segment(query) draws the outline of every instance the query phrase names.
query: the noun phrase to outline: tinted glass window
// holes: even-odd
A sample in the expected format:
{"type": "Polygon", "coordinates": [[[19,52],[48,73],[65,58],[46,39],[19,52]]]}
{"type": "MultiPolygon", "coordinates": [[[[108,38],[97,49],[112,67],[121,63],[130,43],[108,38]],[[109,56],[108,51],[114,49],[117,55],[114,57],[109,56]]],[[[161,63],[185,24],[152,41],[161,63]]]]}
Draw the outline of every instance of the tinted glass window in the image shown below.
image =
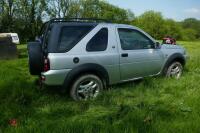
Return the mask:
{"type": "Polygon", "coordinates": [[[88,51],[92,51],[90,52],[95,51],[102,51],[106,50],[108,42],[108,29],[106,28],[102,28],[88,43],[86,49],[88,51]]]}
{"type": "Polygon", "coordinates": [[[149,49],[154,48],[154,44],[152,40],[151,40],[142,33],[136,30],[130,29],[124,29],[120,28],[122,29],[118,29],[121,44],[121,48],[124,50],[128,50],[143,49],[149,49]]]}
{"type": "Polygon", "coordinates": [[[82,38],[86,36],[93,27],[94,26],[66,26],[62,28],[59,42],[59,46],[58,50],[61,52],[66,52],[72,49],[82,38]]]}
{"type": "Polygon", "coordinates": [[[12,36],[13,41],[14,40],[18,40],[18,37],[16,36],[12,36]]]}

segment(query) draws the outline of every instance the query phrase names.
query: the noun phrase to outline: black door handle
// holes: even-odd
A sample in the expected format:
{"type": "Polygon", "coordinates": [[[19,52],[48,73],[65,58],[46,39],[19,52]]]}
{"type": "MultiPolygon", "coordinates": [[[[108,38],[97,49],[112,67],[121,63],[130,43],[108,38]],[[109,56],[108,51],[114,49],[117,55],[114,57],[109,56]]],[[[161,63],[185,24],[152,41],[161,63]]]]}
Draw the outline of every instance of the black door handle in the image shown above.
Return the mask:
{"type": "Polygon", "coordinates": [[[123,57],[128,57],[128,53],[124,53],[120,55],[123,57]]]}

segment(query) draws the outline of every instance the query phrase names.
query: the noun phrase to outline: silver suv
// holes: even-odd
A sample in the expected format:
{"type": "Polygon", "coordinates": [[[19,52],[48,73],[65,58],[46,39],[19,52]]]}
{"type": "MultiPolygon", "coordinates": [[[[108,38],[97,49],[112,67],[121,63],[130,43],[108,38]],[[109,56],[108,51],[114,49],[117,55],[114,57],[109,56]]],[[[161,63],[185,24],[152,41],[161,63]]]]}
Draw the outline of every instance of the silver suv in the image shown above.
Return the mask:
{"type": "Polygon", "coordinates": [[[137,27],[121,24],[115,24],[98,20],[78,19],[72,19],[68,20],[62,19],[52,19],[43,26],[40,39],[37,41],[28,43],[29,63],[30,73],[33,75],[39,75],[43,84],[52,86],[53,85],[58,85],[70,91],[71,97],[75,100],[83,100],[96,97],[104,89],[109,85],[115,84],[138,79],[149,76],[164,75],[168,77],[173,77],[178,78],[181,76],[187,57],[185,49],[177,45],[167,45],[165,44],[161,45],[157,42],[149,35],[137,27]]]}

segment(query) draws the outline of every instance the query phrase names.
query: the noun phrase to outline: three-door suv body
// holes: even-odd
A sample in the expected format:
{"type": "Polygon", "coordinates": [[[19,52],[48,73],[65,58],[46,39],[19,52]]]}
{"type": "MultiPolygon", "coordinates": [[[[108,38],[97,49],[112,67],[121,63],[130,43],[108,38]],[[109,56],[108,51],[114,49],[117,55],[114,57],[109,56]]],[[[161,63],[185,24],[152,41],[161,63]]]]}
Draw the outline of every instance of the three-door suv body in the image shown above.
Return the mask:
{"type": "Polygon", "coordinates": [[[71,97],[76,100],[86,99],[95,97],[105,88],[109,85],[137,79],[149,76],[154,76],[162,74],[166,75],[168,77],[173,77],[178,78],[181,76],[183,68],[186,62],[186,57],[187,57],[185,49],[177,45],[167,45],[165,44],[161,45],[155,41],[152,37],[137,27],[121,24],[116,24],[105,22],[99,22],[98,20],[78,19],[72,19],[68,20],[62,19],[53,19],[46,23],[42,29],[42,35],[38,41],[28,43],[29,63],[30,73],[33,75],[39,75],[43,83],[47,85],[58,85],[70,91],[71,97]]]}

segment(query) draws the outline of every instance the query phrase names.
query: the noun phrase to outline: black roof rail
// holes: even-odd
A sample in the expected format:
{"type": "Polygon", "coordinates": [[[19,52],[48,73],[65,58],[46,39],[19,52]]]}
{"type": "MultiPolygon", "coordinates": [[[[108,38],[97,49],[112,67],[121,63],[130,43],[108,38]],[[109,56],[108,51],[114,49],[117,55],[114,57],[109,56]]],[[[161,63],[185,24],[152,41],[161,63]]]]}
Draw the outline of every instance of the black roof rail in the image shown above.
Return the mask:
{"type": "Polygon", "coordinates": [[[92,18],[54,18],[49,21],[50,23],[59,22],[96,22],[96,23],[100,22],[113,23],[109,20],[104,19],[92,18]]]}

